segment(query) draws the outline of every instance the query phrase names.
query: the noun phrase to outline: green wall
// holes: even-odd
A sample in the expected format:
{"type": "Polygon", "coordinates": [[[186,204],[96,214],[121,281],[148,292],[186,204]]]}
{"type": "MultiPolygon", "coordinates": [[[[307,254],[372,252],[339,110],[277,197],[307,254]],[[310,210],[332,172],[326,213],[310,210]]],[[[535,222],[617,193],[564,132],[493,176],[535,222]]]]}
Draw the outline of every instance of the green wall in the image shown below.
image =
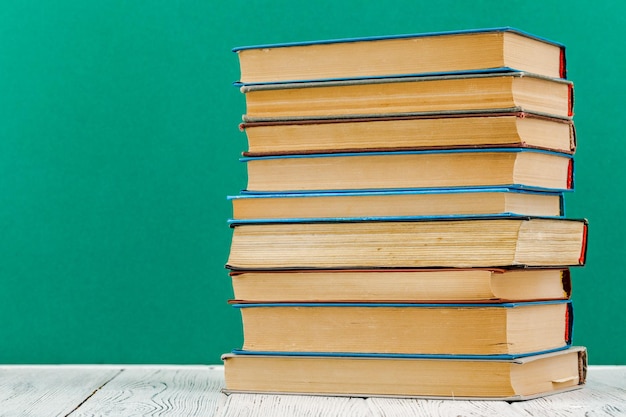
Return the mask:
{"type": "Polygon", "coordinates": [[[245,183],[245,171],[237,159],[247,143],[236,127],[244,110],[244,97],[230,84],[238,78],[238,61],[231,47],[250,44],[489,27],[508,25],[567,44],[569,76],[576,84],[576,123],[579,141],[575,192],[566,198],[568,216],[590,219],[588,266],[574,270],[575,343],[588,346],[591,364],[626,364],[625,341],[623,238],[626,228],[622,220],[624,168],[623,110],[625,57],[623,47],[626,8],[620,2],[546,1],[515,3],[500,1],[295,1],[122,0],[4,0],[0,10],[0,363],[219,363],[220,354],[241,345],[240,317],[225,304],[232,295],[225,265],[231,233],[226,223],[231,211],[226,195],[238,193],[245,183]]]}

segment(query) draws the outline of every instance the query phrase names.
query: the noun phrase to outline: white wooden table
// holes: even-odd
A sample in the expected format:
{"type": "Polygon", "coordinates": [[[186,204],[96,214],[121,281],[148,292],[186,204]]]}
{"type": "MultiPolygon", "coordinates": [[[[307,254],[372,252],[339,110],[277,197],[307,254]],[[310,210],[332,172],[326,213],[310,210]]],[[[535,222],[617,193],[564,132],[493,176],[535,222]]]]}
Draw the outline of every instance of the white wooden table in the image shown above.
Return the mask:
{"type": "Polygon", "coordinates": [[[31,416],[38,417],[58,416],[62,417],[105,416],[119,417],[136,416],[214,416],[218,417],[343,416],[405,417],[410,416],[496,416],[500,417],[559,416],[626,416],[626,367],[590,366],[587,384],[583,389],[524,402],[510,403],[495,401],[448,401],[403,399],[322,397],[233,394],[229,396],[220,393],[223,385],[223,366],[140,366],[136,365],[106,366],[27,366],[9,365],[0,367],[0,416],[15,417],[31,416]]]}

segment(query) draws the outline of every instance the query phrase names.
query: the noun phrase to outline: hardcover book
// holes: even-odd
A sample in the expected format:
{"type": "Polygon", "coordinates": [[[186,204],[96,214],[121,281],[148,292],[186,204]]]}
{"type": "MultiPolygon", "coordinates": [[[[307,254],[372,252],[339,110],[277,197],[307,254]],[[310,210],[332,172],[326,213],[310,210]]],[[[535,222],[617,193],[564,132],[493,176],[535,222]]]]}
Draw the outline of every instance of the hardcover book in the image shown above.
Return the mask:
{"type": "Polygon", "coordinates": [[[244,156],[255,156],[318,153],[409,150],[473,147],[531,147],[554,150],[566,153],[573,153],[575,149],[575,130],[572,120],[545,117],[530,113],[511,112],[498,114],[452,114],[417,116],[387,116],[363,118],[344,118],[291,121],[260,122],[242,123],[239,128],[245,132],[248,142],[248,151],[244,152],[244,156]]]}
{"type": "Polygon", "coordinates": [[[567,80],[545,78],[521,72],[403,78],[382,78],[374,80],[361,80],[242,86],[241,90],[246,96],[246,113],[243,117],[245,122],[261,121],[383,116],[392,115],[478,113],[516,111],[529,112],[566,119],[573,117],[573,84],[567,80]]]}
{"type": "Polygon", "coordinates": [[[512,214],[539,216],[563,216],[563,195],[559,192],[538,192],[513,188],[450,188],[430,190],[421,189],[398,191],[389,190],[371,191],[275,193],[244,193],[229,197],[233,208],[233,221],[267,219],[288,219],[297,220],[312,219],[372,217],[371,218],[430,216],[459,216],[512,214]]]}
{"type": "Polygon", "coordinates": [[[358,270],[293,270],[231,271],[230,275],[235,299],[253,303],[306,302],[406,302],[410,300],[417,302],[440,302],[444,300],[451,302],[506,302],[540,300],[569,299],[571,292],[571,281],[569,269],[544,269],[530,268],[509,270],[472,268],[468,269],[384,269],[358,270]]]}
{"type": "Polygon", "coordinates": [[[384,268],[429,268],[440,267],[459,268],[482,267],[551,267],[584,265],[587,244],[587,221],[579,219],[518,217],[447,218],[425,218],[377,221],[367,220],[282,223],[278,221],[264,223],[232,224],[234,228],[227,267],[234,270],[291,269],[361,269],[384,268]]]}
{"type": "Polygon", "coordinates": [[[348,355],[344,356],[301,356],[228,354],[224,356],[226,392],[302,394],[310,395],[411,397],[416,398],[494,400],[518,401],[580,388],[585,383],[587,368],[587,355],[584,347],[573,347],[566,350],[514,359],[485,359],[402,357],[348,355]]]}
{"type": "Polygon", "coordinates": [[[371,78],[392,75],[406,75],[493,70],[506,70],[512,68],[558,78],[566,78],[565,47],[561,44],[541,38],[513,28],[500,28],[401,35],[259,45],[234,48],[239,58],[241,72],[240,83],[270,83],[309,80],[321,80],[355,78],[371,78]]]}
{"type": "Polygon", "coordinates": [[[561,191],[573,189],[574,161],[571,155],[567,154],[523,148],[490,148],[486,149],[456,149],[423,151],[348,153],[242,158],[242,162],[246,163],[248,177],[247,192],[290,192],[313,191],[417,189],[467,187],[506,187],[561,191]]]}
{"type": "Polygon", "coordinates": [[[232,304],[241,311],[244,339],[243,350],[261,352],[288,352],[294,354],[329,353],[353,353],[490,356],[497,355],[516,357],[567,348],[571,343],[571,333],[573,318],[570,300],[557,300],[511,303],[463,303],[459,304],[441,303],[258,303],[243,303],[235,299],[232,304]]]}

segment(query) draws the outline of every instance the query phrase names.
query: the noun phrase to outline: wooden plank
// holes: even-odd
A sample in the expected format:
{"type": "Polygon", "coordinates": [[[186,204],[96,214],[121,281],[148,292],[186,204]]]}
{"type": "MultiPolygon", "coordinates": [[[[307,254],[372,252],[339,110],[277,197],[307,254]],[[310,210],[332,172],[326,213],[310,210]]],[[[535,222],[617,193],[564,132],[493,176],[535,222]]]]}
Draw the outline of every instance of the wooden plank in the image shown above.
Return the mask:
{"type": "Polygon", "coordinates": [[[551,417],[594,416],[599,416],[614,417],[626,415],[626,404],[624,397],[620,398],[608,393],[594,392],[587,387],[583,390],[546,397],[526,402],[512,404],[512,407],[518,411],[523,412],[528,416],[540,416],[548,410],[551,417]]]}
{"type": "Polygon", "coordinates": [[[590,366],[588,372],[588,380],[593,384],[600,384],[607,385],[626,390],[626,366],[590,366]]]}
{"type": "Polygon", "coordinates": [[[290,416],[313,417],[337,416],[348,417],[367,417],[373,415],[363,398],[316,396],[243,394],[229,394],[227,401],[221,408],[216,417],[273,417],[290,416]]]}
{"type": "Polygon", "coordinates": [[[405,416],[527,416],[626,416],[626,367],[590,367],[587,384],[584,389],[523,402],[508,403],[499,401],[419,400],[413,399],[326,397],[283,395],[222,394],[220,390],[224,387],[223,366],[119,366],[0,366],[0,417],[34,416],[43,417],[53,416],[72,417],[103,415],[120,417],[133,416],[160,416],[273,417],[297,415],[305,417],[344,416],[384,417],[405,416]]]}
{"type": "Polygon", "coordinates": [[[430,400],[408,399],[378,398],[370,398],[366,401],[373,411],[373,416],[380,417],[394,417],[417,416],[431,417],[432,416],[443,416],[456,417],[460,416],[491,417],[516,417],[529,416],[520,413],[511,407],[509,403],[502,401],[478,401],[456,400],[430,400]]]}
{"type": "Polygon", "coordinates": [[[125,368],[117,377],[95,394],[70,416],[74,417],[106,415],[119,417],[130,416],[214,416],[220,401],[225,401],[226,397],[220,391],[223,386],[223,368],[208,366],[182,366],[178,367],[148,366],[131,366],[125,368]]]}
{"type": "Polygon", "coordinates": [[[91,367],[25,366],[0,366],[0,417],[28,416],[47,417],[65,417],[78,407],[97,390],[119,374],[120,368],[112,368],[96,371],[91,367]]]}

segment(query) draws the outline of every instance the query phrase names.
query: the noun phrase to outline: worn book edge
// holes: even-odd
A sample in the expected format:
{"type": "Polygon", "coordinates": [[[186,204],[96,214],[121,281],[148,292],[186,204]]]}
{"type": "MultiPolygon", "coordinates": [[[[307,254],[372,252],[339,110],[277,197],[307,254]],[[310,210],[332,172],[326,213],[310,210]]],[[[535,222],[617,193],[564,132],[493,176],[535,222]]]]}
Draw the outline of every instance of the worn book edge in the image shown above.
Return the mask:
{"type": "MultiPolygon", "coordinates": [[[[242,393],[247,394],[254,393],[263,394],[298,395],[324,396],[335,397],[351,397],[368,398],[372,397],[389,398],[405,398],[428,399],[483,400],[512,401],[523,401],[561,393],[582,388],[586,382],[587,371],[588,367],[588,361],[586,348],[581,346],[572,346],[566,350],[537,355],[509,360],[499,359],[495,359],[495,361],[503,361],[512,363],[521,364],[557,355],[562,354],[568,351],[578,353],[578,385],[568,387],[530,395],[518,395],[503,397],[480,397],[436,396],[402,395],[380,395],[352,393],[348,394],[337,393],[293,392],[261,391],[253,391],[233,390],[225,388],[221,391],[226,395],[242,393]]],[[[440,359],[428,358],[418,359],[399,358],[396,360],[442,360],[440,359]]],[[[224,361],[237,355],[231,353],[222,355],[222,360],[224,361]]],[[[494,359],[475,359],[472,361],[494,361],[494,359]]],[[[376,360],[376,358],[361,358],[355,357],[355,359],[372,360],[376,360]]],[[[455,359],[459,361],[465,361],[471,359],[455,359]]],[[[552,381],[557,383],[560,381],[552,381]]]]}

